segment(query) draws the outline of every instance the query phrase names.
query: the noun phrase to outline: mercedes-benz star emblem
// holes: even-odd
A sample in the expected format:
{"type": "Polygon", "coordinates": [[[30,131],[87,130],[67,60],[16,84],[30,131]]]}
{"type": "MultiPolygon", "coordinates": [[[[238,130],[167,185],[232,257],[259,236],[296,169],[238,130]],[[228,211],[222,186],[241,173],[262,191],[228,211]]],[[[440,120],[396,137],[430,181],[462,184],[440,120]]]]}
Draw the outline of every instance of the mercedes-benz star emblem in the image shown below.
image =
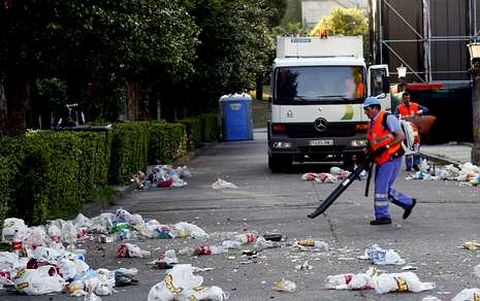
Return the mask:
{"type": "Polygon", "coordinates": [[[315,129],[320,132],[322,132],[326,130],[327,129],[327,125],[328,123],[326,119],[321,117],[319,118],[317,118],[314,123],[315,129]]]}

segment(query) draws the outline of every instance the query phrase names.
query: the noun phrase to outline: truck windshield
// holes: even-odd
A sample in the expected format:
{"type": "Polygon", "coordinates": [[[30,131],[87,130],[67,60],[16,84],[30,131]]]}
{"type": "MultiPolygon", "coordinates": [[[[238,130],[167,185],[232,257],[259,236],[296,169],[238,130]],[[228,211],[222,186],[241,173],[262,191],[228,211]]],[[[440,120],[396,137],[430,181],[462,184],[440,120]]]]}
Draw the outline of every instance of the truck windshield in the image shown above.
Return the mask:
{"type": "Polygon", "coordinates": [[[363,66],[298,66],[296,67],[281,67],[276,69],[275,76],[275,89],[273,98],[275,103],[288,103],[299,104],[303,102],[336,102],[340,101],[345,102],[357,102],[362,100],[365,96],[365,90],[363,66]]]}

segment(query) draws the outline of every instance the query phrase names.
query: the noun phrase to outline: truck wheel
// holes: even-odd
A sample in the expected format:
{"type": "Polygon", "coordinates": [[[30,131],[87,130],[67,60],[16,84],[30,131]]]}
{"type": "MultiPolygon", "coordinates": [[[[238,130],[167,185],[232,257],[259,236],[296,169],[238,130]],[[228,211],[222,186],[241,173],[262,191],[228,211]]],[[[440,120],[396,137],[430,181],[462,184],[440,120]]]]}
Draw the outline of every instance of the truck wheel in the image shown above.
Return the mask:
{"type": "Polygon", "coordinates": [[[270,155],[272,156],[268,156],[268,166],[272,173],[276,173],[285,172],[289,170],[291,168],[292,164],[292,159],[288,156],[280,156],[270,155]]]}

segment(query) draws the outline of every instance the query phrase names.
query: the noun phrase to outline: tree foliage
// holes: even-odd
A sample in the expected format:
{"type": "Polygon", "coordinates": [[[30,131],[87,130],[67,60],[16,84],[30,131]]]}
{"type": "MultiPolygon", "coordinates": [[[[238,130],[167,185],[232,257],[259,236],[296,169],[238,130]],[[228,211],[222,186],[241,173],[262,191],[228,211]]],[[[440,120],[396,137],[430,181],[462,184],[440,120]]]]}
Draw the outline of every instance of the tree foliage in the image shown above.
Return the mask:
{"type": "Polygon", "coordinates": [[[347,36],[366,35],[368,32],[368,25],[366,16],[359,10],[355,8],[336,8],[331,11],[331,14],[325,17],[313,28],[309,34],[314,36],[319,35],[326,29],[330,35],[343,35],[347,36]]]}
{"type": "Polygon", "coordinates": [[[24,112],[47,103],[58,103],[59,83],[65,84],[65,97],[74,102],[83,102],[105,118],[114,119],[124,109],[130,87],[134,86],[146,108],[161,102],[163,107],[193,106],[200,107],[198,95],[202,95],[201,101],[209,99],[211,108],[221,94],[244,90],[253,86],[256,75],[264,72],[268,64],[268,55],[274,48],[269,32],[269,24],[277,24],[286,8],[285,0],[100,0],[16,0],[6,2],[10,5],[0,5],[0,76],[5,75],[5,93],[10,115],[25,116],[24,112]],[[50,97],[56,98],[50,101],[44,101],[50,97]]]}

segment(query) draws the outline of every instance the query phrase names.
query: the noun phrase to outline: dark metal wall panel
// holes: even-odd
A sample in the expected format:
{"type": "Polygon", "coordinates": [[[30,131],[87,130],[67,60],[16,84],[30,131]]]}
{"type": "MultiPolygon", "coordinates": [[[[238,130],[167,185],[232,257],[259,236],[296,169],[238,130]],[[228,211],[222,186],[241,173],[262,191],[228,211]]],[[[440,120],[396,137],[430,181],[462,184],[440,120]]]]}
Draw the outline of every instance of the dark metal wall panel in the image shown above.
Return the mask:
{"type": "MultiPolygon", "coordinates": [[[[469,19],[469,0],[436,0],[431,2],[430,12],[432,37],[453,37],[468,36],[470,28],[469,19]]],[[[467,51],[466,47],[467,41],[444,41],[438,42],[432,41],[432,64],[433,80],[439,81],[446,80],[465,80],[469,79],[467,51]]]]}

